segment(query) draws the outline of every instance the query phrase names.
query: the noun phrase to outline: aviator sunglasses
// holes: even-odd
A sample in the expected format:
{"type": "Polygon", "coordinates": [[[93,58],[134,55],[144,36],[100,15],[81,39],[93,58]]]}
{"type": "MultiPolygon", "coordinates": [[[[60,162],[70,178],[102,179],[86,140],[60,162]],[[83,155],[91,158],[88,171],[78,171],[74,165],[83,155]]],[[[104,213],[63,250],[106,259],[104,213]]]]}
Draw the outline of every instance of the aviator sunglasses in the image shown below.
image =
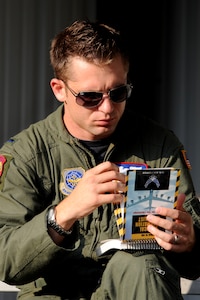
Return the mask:
{"type": "Polygon", "coordinates": [[[74,91],[65,83],[66,86],[72,94],[76,99],[76,103],[81,106],[83,106],[87,108],[93,108],[99,106],[103,101],[103,95],[107,94],[112,102],[117,103],[118,103],[122,102],[126,100],[130,97],[132,92],[133,86],[132,84],[128,84],[117,87],[110,90],[106,93],[100,92],[91,92],[93,91],[81,92],[77,93],[74,91]]]}

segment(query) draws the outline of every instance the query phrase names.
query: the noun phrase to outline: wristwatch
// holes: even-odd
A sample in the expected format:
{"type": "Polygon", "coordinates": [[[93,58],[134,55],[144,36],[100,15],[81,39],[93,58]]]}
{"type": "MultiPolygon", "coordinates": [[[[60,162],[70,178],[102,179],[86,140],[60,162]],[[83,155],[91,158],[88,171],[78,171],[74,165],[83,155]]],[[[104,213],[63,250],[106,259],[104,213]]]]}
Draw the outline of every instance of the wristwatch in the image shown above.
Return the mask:
{"type": "Polygon", "coordinates": [[[47,212],[47,226],[51,227],[52,228],[60,235],[65,236],[65,237],[70,235],[71,234],[73,230],[72,229],[68,230],[66,230],[59,225],[56,221],[55,212],[55,206],[57,205],[54,205],[50,207],[47,212]]]}

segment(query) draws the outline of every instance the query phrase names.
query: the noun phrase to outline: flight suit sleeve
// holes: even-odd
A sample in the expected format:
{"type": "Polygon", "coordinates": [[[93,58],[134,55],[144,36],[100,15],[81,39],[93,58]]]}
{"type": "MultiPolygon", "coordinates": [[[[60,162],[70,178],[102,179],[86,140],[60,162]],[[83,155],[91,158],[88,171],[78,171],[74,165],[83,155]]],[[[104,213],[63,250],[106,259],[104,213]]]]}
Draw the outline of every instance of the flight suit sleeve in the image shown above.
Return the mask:
{"type": "Polygon", "coordinates": [[[59,252],[59,261],[66,255],[73,255],[73,251],[78,247],[79,243],[77,234],[73,233],[69,238],[68,242],[65,243],[65,247],[60,247],[55,244],[50,237],[47,231],[46,215],[48,207],[54,199],[48,187],[49,183],[47,182],[42,186],[39,181],[43,178],[36,178],[36,172],[31,171],[31,165],[27,163],[22,162],[18,157],[14,157],[10,154],[0,153],[0,251],[1,255],[0,264],[0,280],[4,281],[10,284],[20,285],[38,278],[43,272],[46,267],[57,259],[59,252]]]}

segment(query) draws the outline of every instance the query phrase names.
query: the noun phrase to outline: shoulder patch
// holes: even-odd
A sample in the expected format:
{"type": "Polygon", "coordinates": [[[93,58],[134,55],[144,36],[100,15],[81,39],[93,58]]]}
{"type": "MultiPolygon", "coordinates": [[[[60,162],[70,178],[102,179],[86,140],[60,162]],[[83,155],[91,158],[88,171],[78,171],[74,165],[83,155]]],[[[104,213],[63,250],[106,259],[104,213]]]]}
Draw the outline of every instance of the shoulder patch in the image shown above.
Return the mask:
{"type": "Polygon", "coordinates": [[[64,169],[62,172],[63,179],[64,181],[60,183],[60,189],[61,193],[65,195],[69,195],[76,186],[80,180],[83,176],[85,172],[85,171],[83,168],[79,167],[75,168],[64,169]]]}
{"type": "Polygon", "coordinates": [[[192,168],[189,160],[186,154],[186,150],[182,149],[184,150],[181,150],[182,155],[183,159],[183,162],[184,160],[186,167],[187,165],[187,168],[191,170],[192,168]]]}
{"type": "Polygon", "coordinates": [[[2,155],[1,153],[0,158],[0,190],[4,189],[3,188],[3,186],[6,175],[8,169],[10,164],[11,159],[12,161],[12,156],[8,155],[2,155]]]}
{"type": "Polygon", "coordinates": [[[4,169],[4,165],[6,162],[7,161],[5,156],[4,155],[0,155],[0,176],[1,178],[4,169]]]}

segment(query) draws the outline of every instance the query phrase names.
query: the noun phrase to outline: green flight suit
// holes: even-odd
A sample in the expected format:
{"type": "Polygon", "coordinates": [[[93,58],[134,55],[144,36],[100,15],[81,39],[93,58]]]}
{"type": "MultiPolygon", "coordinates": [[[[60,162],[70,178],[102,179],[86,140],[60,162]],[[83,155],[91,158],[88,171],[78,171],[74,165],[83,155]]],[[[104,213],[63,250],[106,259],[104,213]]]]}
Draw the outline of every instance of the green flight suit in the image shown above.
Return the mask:
{"type": "MultiPolygon", "coordinates": [[[[122,300],[121,295],[126,295],[126,290],[117,285],[125,278],[122,274],[123,266],[131,266],[130,257],[140,265],[144,262],[155,261],[159,264],[155,270],[162,269],[162,265],[172,271],[166,272],[167,277],[154,272],[160,276],[151,277],[154,284],[152,297],[146,296],[149,291],[149,273],[141,269],[136,272],[135,267],[131,278],[131,269],[127,267],[127,274],[130,278],[127,292],[131,299],[136,299],[136,295],[140,295],[142,299],[157,299],[154,292],[159,293],[159,300],[173,298],[166,298],[166,291],[170,286],[169,296],[175,288],[167,278],[174,278],[178,282],[179,276],[194,279],[200,276],[199,244],[200,210],[199,202],[195,194],[190,174],[189,165],[186,159],[183,146],[174,134],[142,116],[128,112],[124,115],[119,123],[115,133],[110,139],[110,144],[103,159],[115,162],[123,161],[139,163],[144,163],[153,168],[164,167],[176,167],[181,168],[181,177],[180,192],[186,193],[185,209],[192,214],[197,235],[197,244],[191,253],[172,253],[156,250],[154,254],[137,252],[132,255],[123,252],[101,257],[97,257],[95,250],[100,240],[119,237],[112,204],[101,206],[90,215],[76,222],[73,232],[60,247],[53,242],[47,231],[47,225],[46,216],[48,207],[61,201],[73,190],[76,184],[67,180],[67,175],[78,176],[86,170],[96,165],[95,155],[77,139],[71,136],[66,129],[62,121],[63,109],[62,104],[58,109],[43,120],[32,125],[6,142],[0,150],[0,280],[20,287],[19,299],[79,299],[90,299],[92,293],[97,289],[91,299],[118,299],[122,300]],[[136,286],[133,282],[137,282],[137,294],[133,295],[130,287],[136,286]],[[119,273],[113,271],[118,259],[120,268],[119,273]],[[114,286],[119,289],[119,297],[115,296],[114,286]],[[138,275],[142,278],[139,286],[138,275]],[[155,288],[158,284],[161,289],[155,288]],[[115,282],[110,281],[115,278],[115,282]],[[123,262],[122,255],[125,257],[123,262]]],[[[179,285],[177,283],[177,293],[180,297],[179,285]]]]}

